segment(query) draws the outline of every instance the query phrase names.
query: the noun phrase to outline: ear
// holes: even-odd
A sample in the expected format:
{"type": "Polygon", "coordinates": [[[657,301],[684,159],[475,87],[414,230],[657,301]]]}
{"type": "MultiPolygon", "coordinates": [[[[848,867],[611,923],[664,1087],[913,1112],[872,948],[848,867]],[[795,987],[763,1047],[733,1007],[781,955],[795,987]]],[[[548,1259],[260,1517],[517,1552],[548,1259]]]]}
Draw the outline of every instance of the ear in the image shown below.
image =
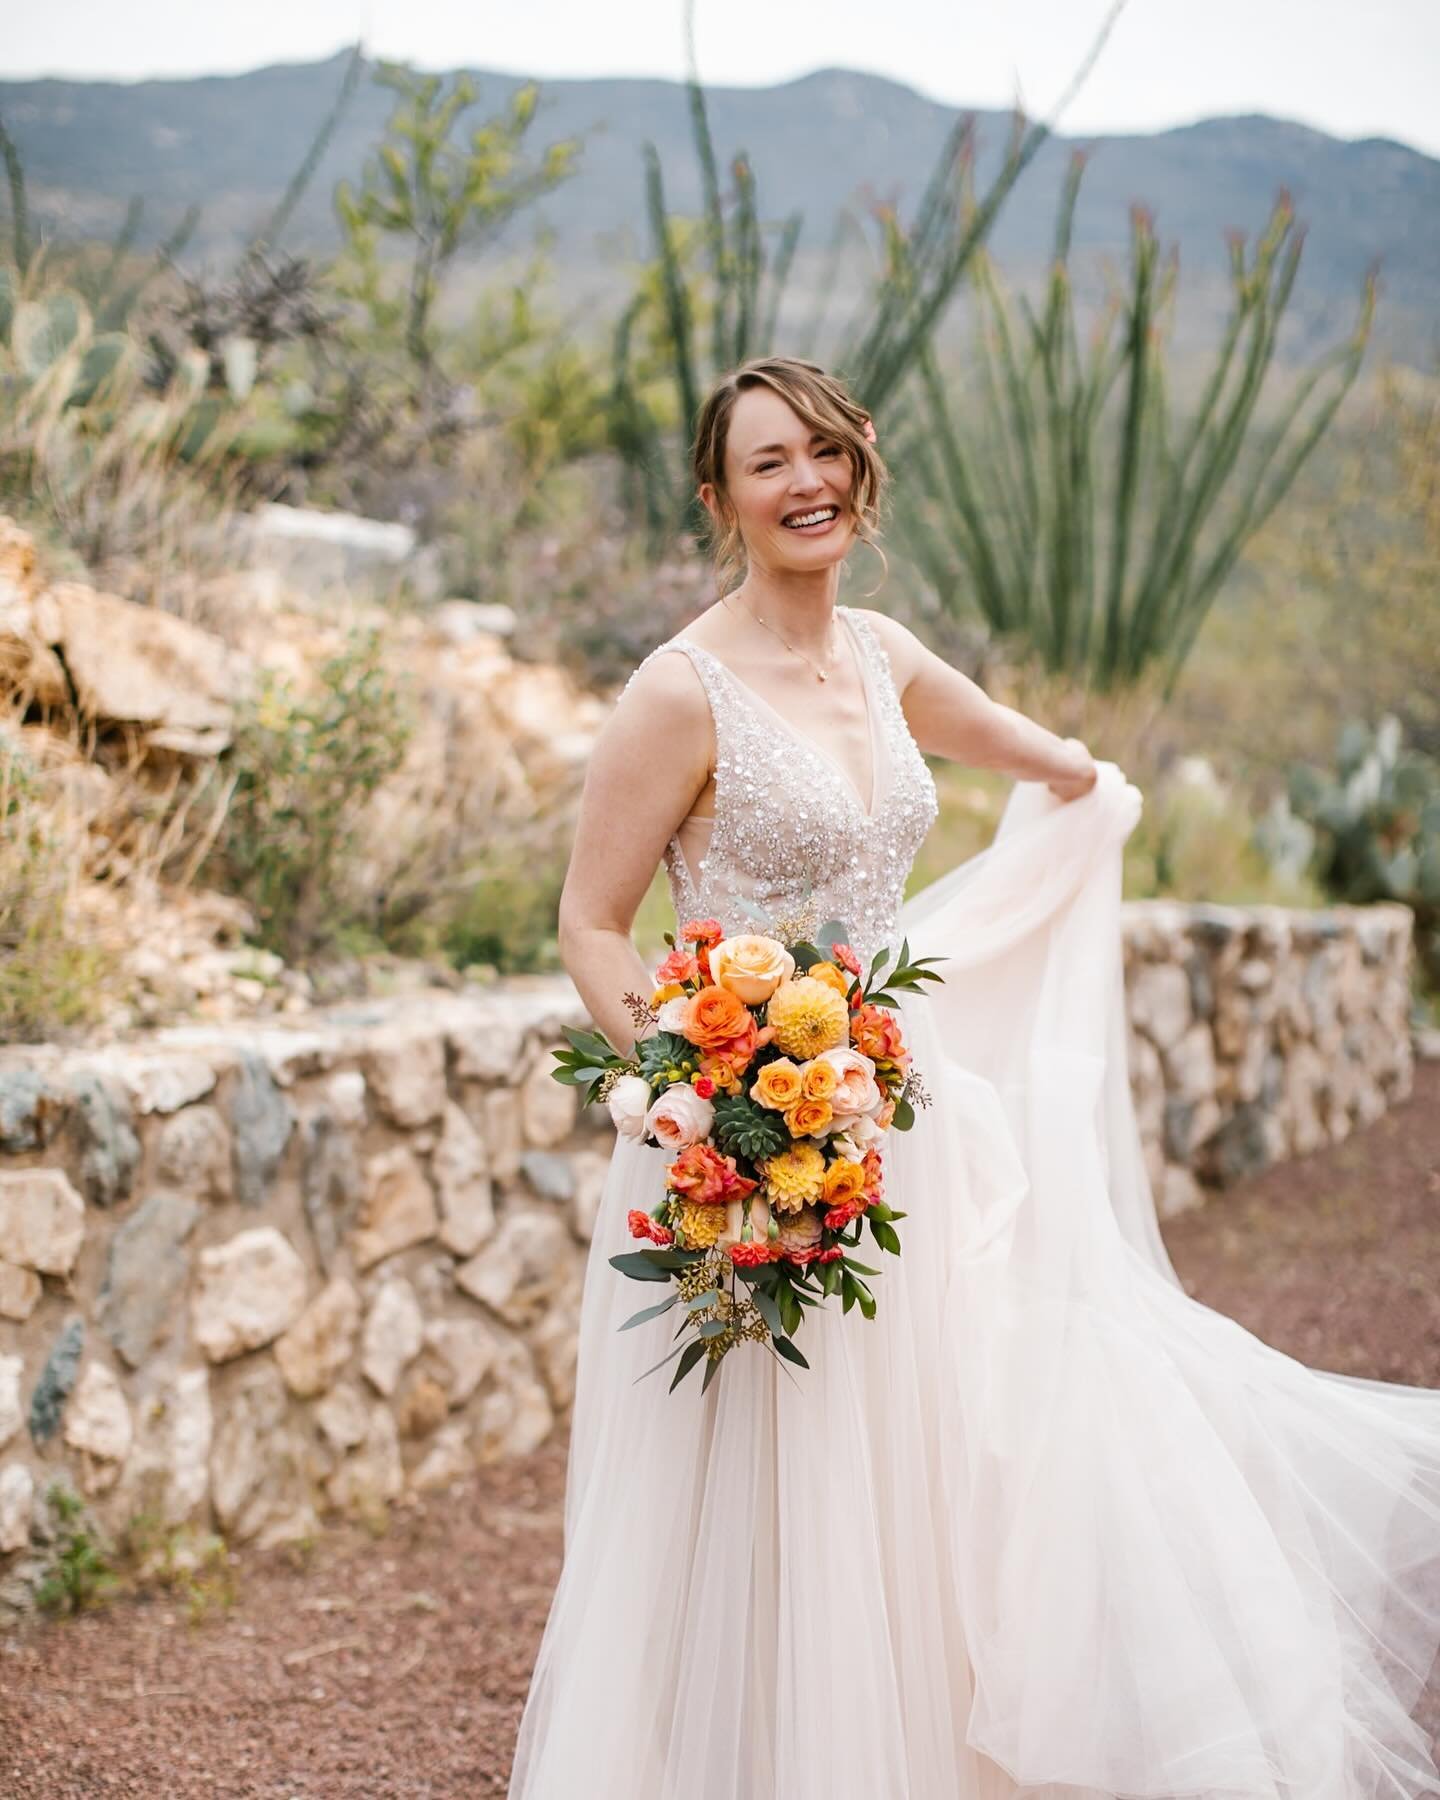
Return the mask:
{"type": "Polygon", "coordinates": [[[704,482],[697,488],[697,495],[716,524],[723,527],[725,523],[718,494],[714,484],[709,482],[704,482]]]}

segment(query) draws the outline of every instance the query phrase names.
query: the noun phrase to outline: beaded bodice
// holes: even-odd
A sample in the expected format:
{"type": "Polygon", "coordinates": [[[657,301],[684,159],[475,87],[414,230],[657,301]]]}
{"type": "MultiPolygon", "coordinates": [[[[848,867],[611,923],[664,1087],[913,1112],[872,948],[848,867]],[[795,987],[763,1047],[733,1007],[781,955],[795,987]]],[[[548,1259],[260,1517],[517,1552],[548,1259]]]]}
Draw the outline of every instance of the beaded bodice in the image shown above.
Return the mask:
{"type": "Polygon", "coordinates": [[[872,774],[868,809],[850,777],[826,750],[780,714],[712,652],[678,634],[652,650],[634,673],[660,654],[679,652],[689,657],[705,689],[714,721],[716,752],[713,821],[692,813],[667,844],[663,857],[677,920],[714,916],[730,934],[765,930],[790,939],[808,934],[830,919],[844,920],[855,952],[866,960],[891,939],[911,864],[938,811],[935,784],[908,728],[886,653],[868,620],[847,606],[835,607],[853,637],[866,694],[872,774]]]}

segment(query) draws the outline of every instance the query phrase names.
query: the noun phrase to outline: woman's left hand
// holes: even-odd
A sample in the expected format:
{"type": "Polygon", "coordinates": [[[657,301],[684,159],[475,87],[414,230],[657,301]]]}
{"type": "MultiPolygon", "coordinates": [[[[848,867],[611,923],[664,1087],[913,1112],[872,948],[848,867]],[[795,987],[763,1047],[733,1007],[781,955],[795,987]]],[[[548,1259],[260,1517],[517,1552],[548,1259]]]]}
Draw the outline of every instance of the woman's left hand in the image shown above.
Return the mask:
{"type": "Polygon", "coordinates": [[[1081,797],[1093,788],[1098,778],[1098,769],[1087,747],[1078,738],[1068,737],[1062,741],[1071,750],[1075,764],[1073,772],[1051,779],[1047,784],[1050,791],[1064,802],[1081,797]]]}

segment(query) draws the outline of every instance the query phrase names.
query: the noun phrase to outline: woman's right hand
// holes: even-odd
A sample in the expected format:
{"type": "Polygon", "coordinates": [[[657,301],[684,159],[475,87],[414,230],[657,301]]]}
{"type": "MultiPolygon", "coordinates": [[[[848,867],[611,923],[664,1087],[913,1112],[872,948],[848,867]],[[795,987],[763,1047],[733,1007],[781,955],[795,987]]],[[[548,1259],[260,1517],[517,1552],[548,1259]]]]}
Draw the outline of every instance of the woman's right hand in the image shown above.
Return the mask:
{"type": "Polygon", "coordinates": [[[1082,741],[1073,737],[1067,737],[1061,741],[1071,750],[1074,761],[1073,771],[1051,779],[1047,784],[1050,791],[1064,802],[1081,797],[1093,788],[1098,778],[1098,770],[1092,755],[1082,741]]]}

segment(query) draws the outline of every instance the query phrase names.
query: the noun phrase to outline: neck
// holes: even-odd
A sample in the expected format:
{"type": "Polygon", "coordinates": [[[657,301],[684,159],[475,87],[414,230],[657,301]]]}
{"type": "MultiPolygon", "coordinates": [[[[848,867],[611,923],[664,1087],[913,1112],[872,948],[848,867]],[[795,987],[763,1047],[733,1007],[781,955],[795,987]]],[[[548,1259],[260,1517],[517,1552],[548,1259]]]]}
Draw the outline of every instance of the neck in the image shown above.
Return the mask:
{"type": "Polygon", "coordinates": [[[839,587],[839,565],[807,574],[787,572],[781,576],[753,567],[741,583],[727,598],[730,605],[758,616],[785,638],[793,647],[820,662],[832,641],[832,625],[839,587]]]}

